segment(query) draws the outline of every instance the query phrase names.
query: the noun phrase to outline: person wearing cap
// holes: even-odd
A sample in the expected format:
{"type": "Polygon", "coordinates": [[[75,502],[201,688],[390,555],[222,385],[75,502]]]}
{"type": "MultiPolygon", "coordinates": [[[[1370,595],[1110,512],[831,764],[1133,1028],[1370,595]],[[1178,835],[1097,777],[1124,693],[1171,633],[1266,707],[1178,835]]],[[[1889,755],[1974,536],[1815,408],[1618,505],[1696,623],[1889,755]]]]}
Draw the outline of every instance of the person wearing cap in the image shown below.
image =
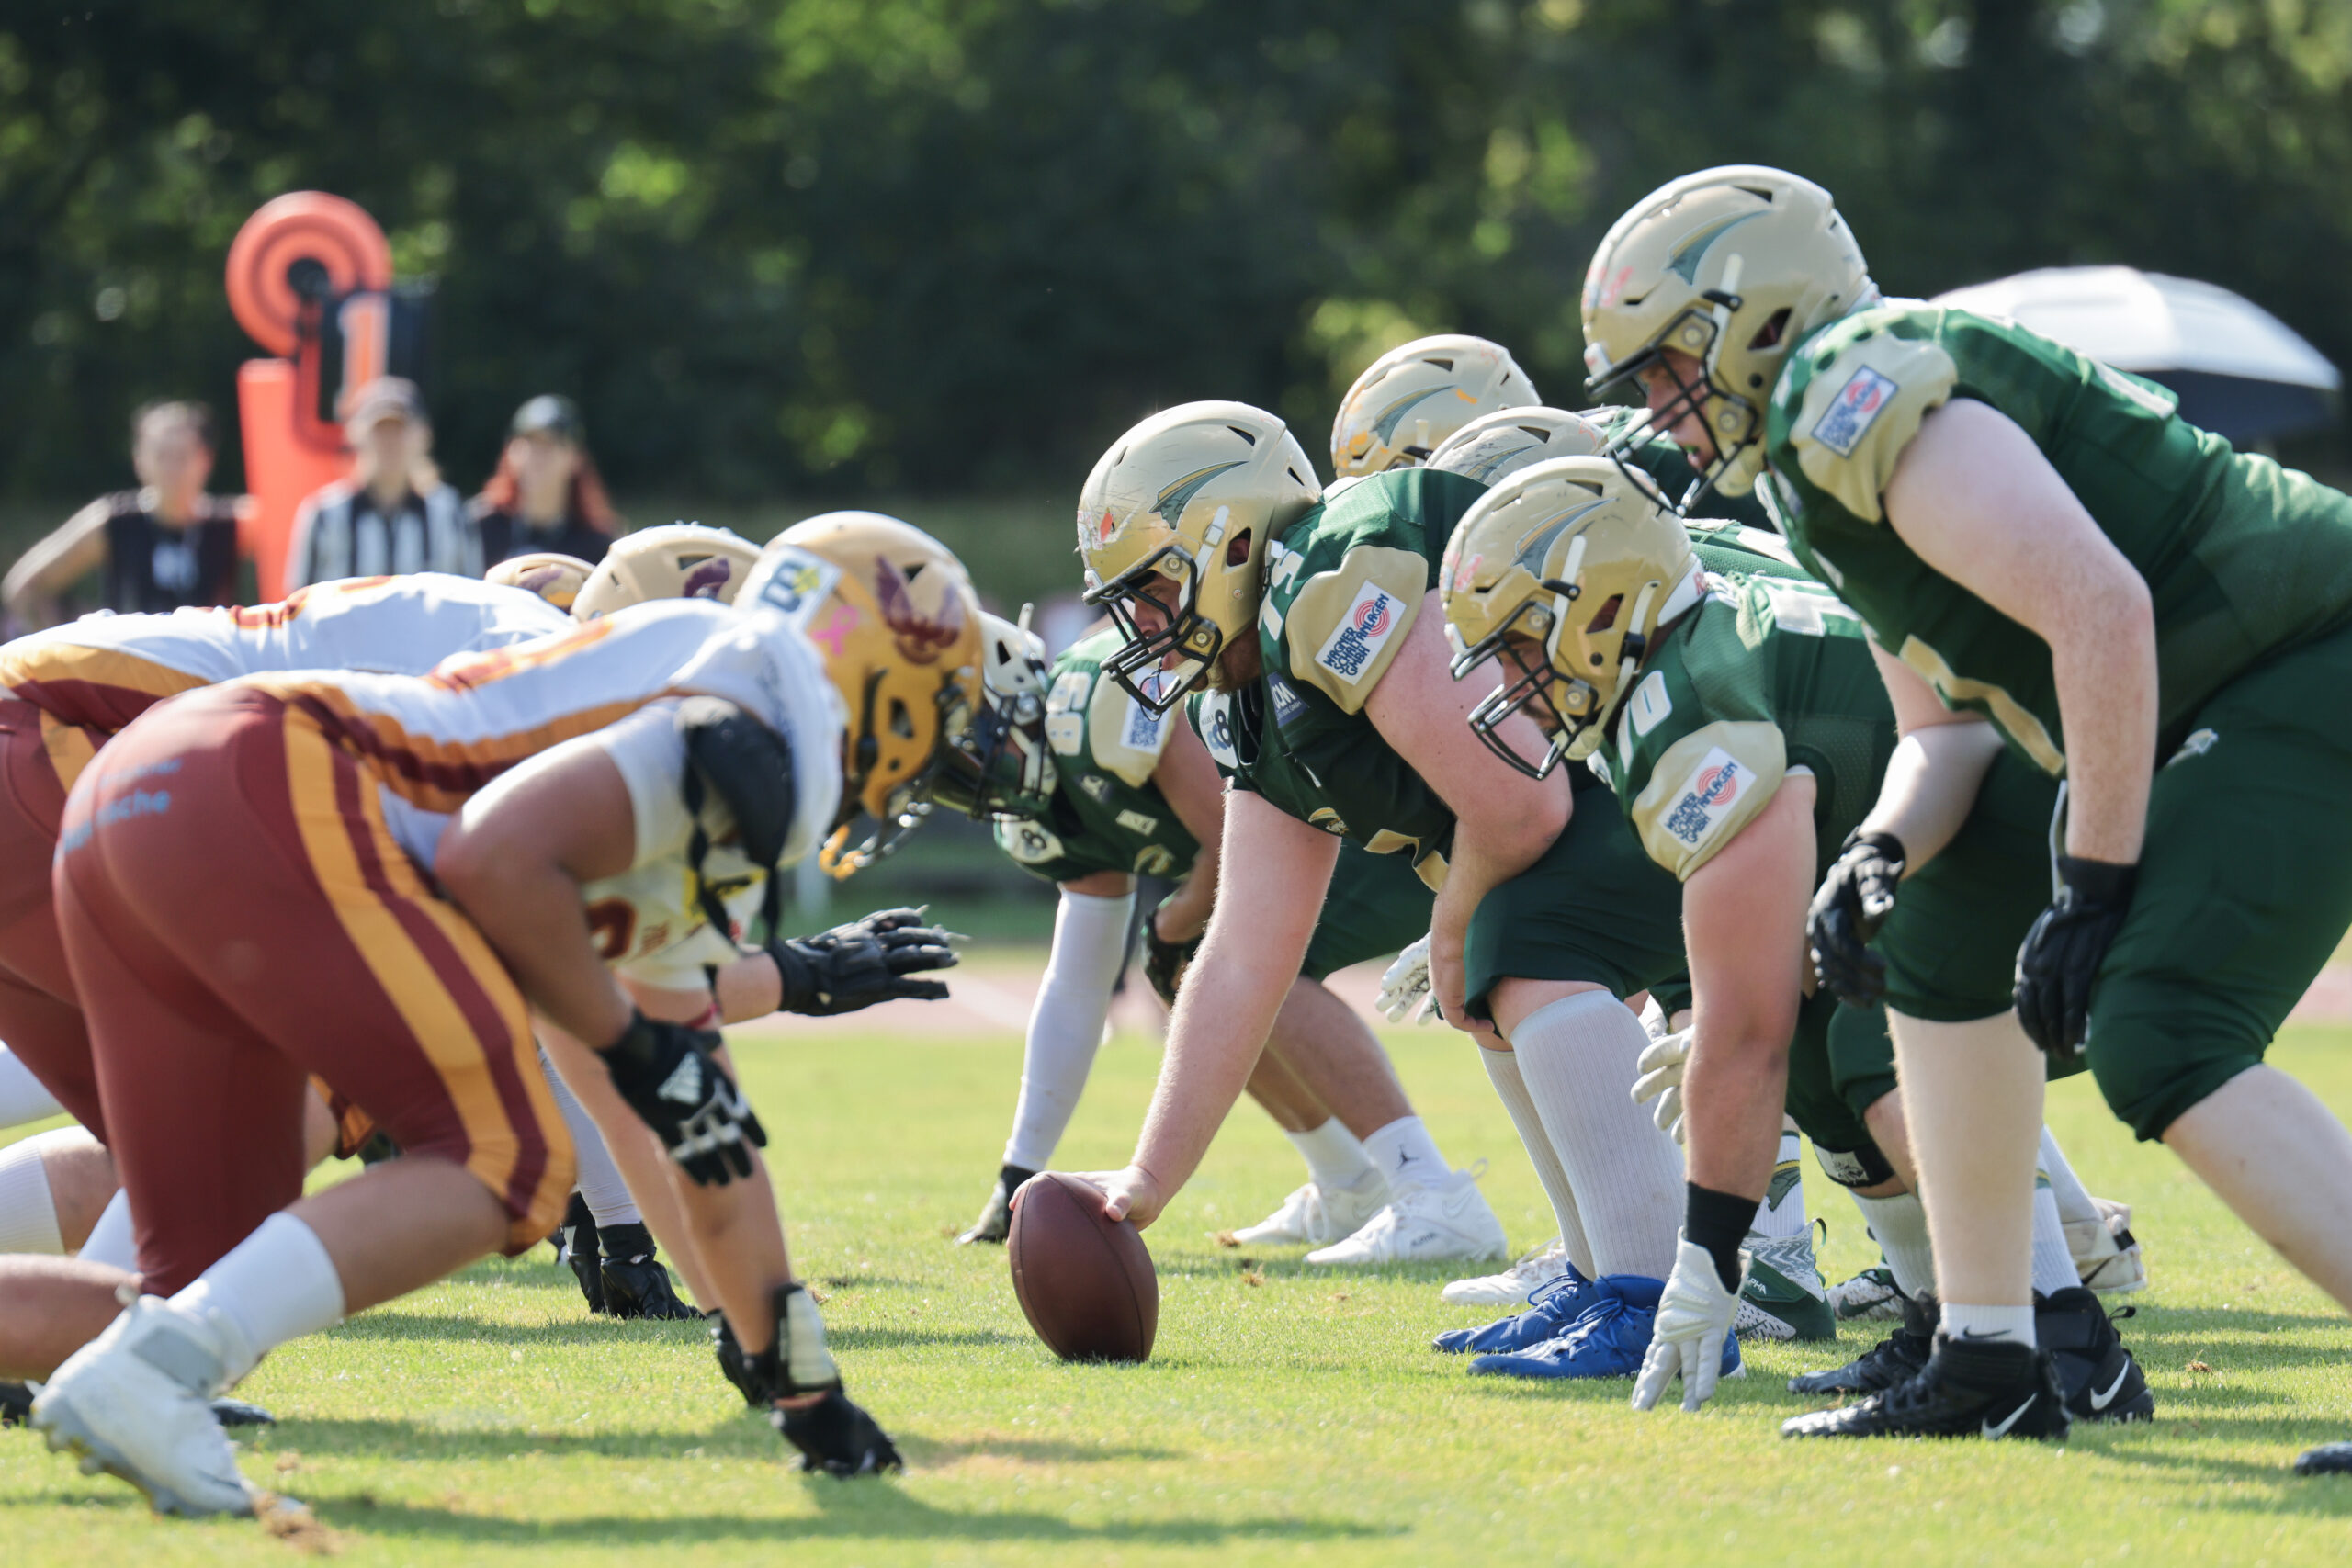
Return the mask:
{"type": "Polygon", "coordinates": [[[338,578],[432,570],[480,579],[486,567],[480,533],[456,489],[445,481],[430,457],[432,430],[418,389],[405,378],[386,377],[368,383],[356,393],[344,429],[356,458],[353,473],[307,497],[297,513],[287,563],[286,590],[338,578]]]}
{"type": "Polygon", "coordinates": [[[100,497],[26,551],[0,584],[10,636],[48,626],[66,617],[58,600],[91,571],[103,570],[102,606],[123,613],[162,613],[187,606],[231,604],[239,600],[241,579],[237,535],[238,499],[209,493],[206,487],[215,459],[211,413],[200,402],[167,401],[146,404],[132,418],[132,462],[140,486],[100,497]]]}
{"type": "Polygon", "coordinates": [[[514,415],[497,468],[468,508],[480,536],[485,563],[492,566],[526,554],[558,553],[595,564],[622,528],[584,442],[584,425],[576,403],[561,395],[541,394],[524,403],[514,415]]]}

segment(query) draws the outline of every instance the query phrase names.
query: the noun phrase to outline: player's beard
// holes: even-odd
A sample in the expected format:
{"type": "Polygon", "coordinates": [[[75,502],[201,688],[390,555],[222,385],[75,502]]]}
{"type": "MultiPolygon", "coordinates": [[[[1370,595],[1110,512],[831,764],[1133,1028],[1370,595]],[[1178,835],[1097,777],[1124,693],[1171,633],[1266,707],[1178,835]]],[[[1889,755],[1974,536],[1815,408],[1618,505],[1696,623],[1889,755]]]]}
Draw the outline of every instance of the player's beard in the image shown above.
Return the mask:
{"type": "Polygon", "coordinates": [[[1206,675],[1204,684],[1211,692],[1228,693],[1239,692],[1259,679],[1264,673],[1261,651],[1253,627],[1250,635],[1227,643],[1221,650],[1206,675]]]}

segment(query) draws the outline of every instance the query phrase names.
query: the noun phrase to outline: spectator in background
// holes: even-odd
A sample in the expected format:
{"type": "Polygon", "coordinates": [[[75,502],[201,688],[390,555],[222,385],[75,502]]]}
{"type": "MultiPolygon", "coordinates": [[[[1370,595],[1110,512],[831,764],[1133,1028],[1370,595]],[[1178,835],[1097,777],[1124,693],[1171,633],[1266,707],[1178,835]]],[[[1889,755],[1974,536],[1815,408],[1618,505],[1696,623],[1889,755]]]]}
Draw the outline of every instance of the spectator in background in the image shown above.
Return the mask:
{"type": "Polygon", "coordinates": [[[62,617],[59,597],[87,573],[104,568],[102,604],[119,612],[165,612],[184,606],[235,604],[239,599],[238,499],[209,494],[205,490],[215,460],[211,414],[200,402],[165,401],[143,406],[132,419],[132,462],[141,488],[111,493],[92,502],[26,552],[0,584],[11,635],[53,624],[62,617]]]}
{"type": "Polygon", "coordinates": [[[584,427],[577,406],[568,398],[546,393],[527,400],[514,414],[498,468],[469,507],[481,538],[486,567],[524,555],[550,552],[571,556],[592,564],[600,560],[620,527],[596,468],[584,446],[584,427]]]}
{"type": "Polygon", "coordinates": [[[365,385],[354,397],[344,432],[356,458],[352,476],[323,488],[305,500],[297,513],[287,562],[286,590],[332,579],[433,570],[480,579],[486,568],[480,536],[456,489],[444,481],[430,457],[432,430],[416,386],[405,378],[384,377],[365,385]]]}

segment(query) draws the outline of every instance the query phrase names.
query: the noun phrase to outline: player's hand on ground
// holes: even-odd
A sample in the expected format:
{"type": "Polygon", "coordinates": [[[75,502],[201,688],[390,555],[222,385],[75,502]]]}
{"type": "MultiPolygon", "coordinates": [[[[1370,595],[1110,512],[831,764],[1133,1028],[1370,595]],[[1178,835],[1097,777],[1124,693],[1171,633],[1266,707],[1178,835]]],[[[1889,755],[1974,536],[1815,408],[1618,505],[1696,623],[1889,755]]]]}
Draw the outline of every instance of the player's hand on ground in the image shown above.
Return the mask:
{"type": "Polygon", "coordinates": [[[1439,1021],[1431,988],[1430,962],[1430,936],[1426,934],[1401,952],[1385,972],[1375,1007],[1393,1023],[1414,1021],[1427,1026],[1439,1021]]]}
{"type": "Polygon", "coordinates": [[[1849,1006],[1869,1007],[1883,998],[1885,985],[1885,961],[1869,948],[1891,910],[1907,862],[1905,848],[1894,834],[1873,831],[1849,834],[1810,905],[1806,931],[1813,962],[1821,982],[1849,1006]]]}
{"type": "Polygon", "coordinates": [[[1178,895],[1170,895],[1143,922],[1146,977],[1154,991],[1167,1006],[1173,1007],[1183,975],[1198,950],[1204,932],[1195,931],[1188,938],[1163,934],[1162,919],[1178,895]]]}
{"type": "Polygon", "coordinates": [[[1683,1384],[1682,1409],[1694,1412],[1714,1393],[1726,1340],[1732,1333],[1737,1308],[1736,1293],[1724,1288],[1710,1253],[1686,1239],[1679,1242],[1677,1262],[1661,1298],[1653,1337],[1631,1399],[1634,1409],[1652,1410],[1669,1382],[1679,1376],[1683,1384]]]}
{"type": "Polygon", "coordinates": [[[718,1056],[722,1038],[715,1032],[647,1017],[637,1011],[621,1037],[600,1052],[619,1095],[656,1134],[670,1156],[698,1185],[720,1185],[752,1173],[752,1147],[766,1145],[764,1131],[718,1056]]]}
{"type": "Polygon", "coordinates": [[[1159,1216],[1166,1201],[1156,1178],[1139,1166],[1130,1165],[1119,1170],[1076,1173],[1079,1179],[1104,1192],[1104,1213],[1113,1220],[1128,1219],[1140,1230],[1147,1228],[1159,1216]]]}
{"type": "Polygon", "coordinates": [[[1637,1104],[1656,1100],[1652,1112],[1657,1125],[1679,1144],[1684,1141],[1682,1120],[1682,1081],[1693,1032],[1687,1029],[1657,1037],[1644,1051],[1636,1062],[1640,1075],[1632,1089],[1632,1097],[1637,1104]]]}
{"type": "Polygon", "coordinates": [[[2059,895],[2032,925],[2018,956],[2015,987],[2017,1012],[2027,1033],[2048,1055],[2068,1061],[2080,1055],[2086,1030],[2089,996],[2099,968],[2127,915],[2136,879],[2137,866],[2062,855],[2058,857],[2059,895]]]}
{"type": "Polygon", "coordinates": [[[814,1016],[846,1014],[891,999],[940,999],[949,995],[945,982],[911,976],[956,965],[959,960],[952,946],[957,935],[926,923],[922,909],[899,908],[876,912],[811,937],[772,942],[766,951],[779,972],[781,1010],[814,1016]]]}

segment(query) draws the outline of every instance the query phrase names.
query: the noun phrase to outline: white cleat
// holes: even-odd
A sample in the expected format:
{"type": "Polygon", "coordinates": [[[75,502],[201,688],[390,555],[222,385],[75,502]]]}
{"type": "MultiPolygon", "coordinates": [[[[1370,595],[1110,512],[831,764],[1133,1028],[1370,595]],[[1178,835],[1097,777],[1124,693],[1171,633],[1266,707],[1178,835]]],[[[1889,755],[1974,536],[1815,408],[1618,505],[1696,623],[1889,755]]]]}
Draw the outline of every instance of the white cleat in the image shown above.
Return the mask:
{"type": "Polygon", "coordinates": [[[1890,1321],[1900,1319],[1903,1314],[1903,1296],[1895,1285],[1890,1269],[1883,1262],[1866,1269],[1827,1290],[1827,1299],[1840,1322],[1890,1321]]]}
{"type": "Polygon", "coordinates": [[[235,1449],[213,1416],[210,1401],[221,1389],[224,1359],[210,1324],[173,1309],[162,1297],[144,1296],[63,1364],[33,1402],[32,1426],[44,1433],[50,1450],[78,1454],[84,1474],[107,1472],[144,1493],[155,1512],[192,1517],[254,1514],[258,1494],[235,1467],[235,1449]]]}
{"type": "Polygon", "coordinates": [[[1505,1231],[1476,1186],[1479,1171],[1463,1169],[1435,1184],[1392,1188],[1388,1203],[1346,1239],[1306,1255],[1306,1263],[1328,1266],[1359,1266],[1462,1259],[1503,1258],[1509,1257],[1505,1231]]]}
{"type": "Polygon", "coordinates": [[[1255,1224],[1229,1233],[1232,1245],[1259,1247],[1304,1245],[1327,1246],[1353,1233],[1380,1211],[1389,1195],[1385,1182],[1366,1178],[1362,1190],[1309,1182],[1293,1191],[1273,1214],[1255,1224]]]}
{"type": "Polygon", "coordinates": [[[2091,1201],[2099,1212],[2098,1219],[2064,1224],[2063,1229],[2083,1286],[2102,1293],[2129,1293],[2145,1288],[2147,1278],[2141,1246],[2130,1229],[2131,1207],[2114,1201],[2095,1197],[2091,1201]]]}
{"type": "Polygon", "coordinates": [[[1515,1307],[1528,1305],[1537,1289],[1564,1273],[1567,1258],[1561,1239],[1556,1236],[1526,1254],[1500,1273],[1465,1278],[1450,1282],[1442,1289],[1442,1300],[1449,1304],[1496,1307],[1515,1307]]]}

